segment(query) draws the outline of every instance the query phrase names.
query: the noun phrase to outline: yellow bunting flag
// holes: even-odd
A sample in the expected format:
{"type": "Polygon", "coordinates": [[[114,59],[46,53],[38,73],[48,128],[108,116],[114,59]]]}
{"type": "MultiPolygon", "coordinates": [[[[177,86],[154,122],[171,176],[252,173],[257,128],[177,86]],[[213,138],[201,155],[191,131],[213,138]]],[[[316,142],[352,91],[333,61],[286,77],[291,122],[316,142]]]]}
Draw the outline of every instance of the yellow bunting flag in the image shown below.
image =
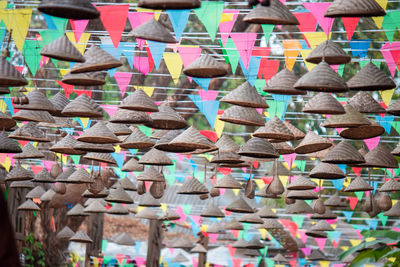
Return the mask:
{"type": "Polygon", "coordinates": [[[82,34],[79,41],[76,40],[74,32],[66,32],[66,35],[68,38],[74,45],[78,50],[79,52],[83,54],[85,51],[89,39],[91,35],[91,33],[82,33],[82,34]]]}
{"type": "Polygon", "coordinates": [[[59,69],[60,73],[63,77],[71,70],[68,69],[59,69]]]}
{"type": "Polygon", "coordinates": [[[362,241],[363,240],[355,239],[351,239],[350,242],[353,247],[359,245],[362,241]]]}
{"type": "Polygon", "coordinates": [[[311,47],[313,49],[317,47],[320,44],[328,39],[328,38],[324,32],[308,32],[303,34],[306,40],[311,47]]]}
{"type": "Polygon", "coordinates": [[[321,267],[329,267],[330,265],[330,261],[321,261],[319,262],[321,267]]]}
{"type": "Polygon", "coordinates": [[[267,230],[265,229],[258,229],[262,238],[262,239],[266,239],[267,234],[267,230]]]}
{"type": "Polygon", "coordinates": [[[302,47],[299,41],[297,40],[283,40],[282,44],[283,44],[284,53],[286,66],[290,71],[292,70],[295,63],[297,59],[299,53],[302,47]]]}
{"type": "Polygon", "coordinates": [[[386,106],[389,106],[392,99],[393,95],[395,89],[393,89],[391,90],[379,91],[379,93],[382,99],[386,106]]]}
{"type": "Polygon", "coordinates": [[[256,179],[252,180],[254,181],[259,189],[263,188],[264,186],[265,185],[263,180],[261,179],[256,179]]]}
{"type": "Polygon", "coordinates": [[[279,179],[280,179],[283,185],[286,185],[288,180],[288,176],[279,175],[279,179]]]}
{"type": "Polygon", "coordinates": [[[137,207],[136,211],[139,212],[145,208],[146,207],[141,206],[137,206],[137,207]]]}
{"type": "Polygon", "coordinates": [[[214,128],[218,137],[220,138],[222,134],[225,124],[225,122],[220,120],[219,121],[219,117],[218,115],[214,125],[214,128]]]}
{"type": "Polygon", "coordinates": [[[163,55],[165,63],[172,78],[175,84],[177,84],[179,80],[180,75],[182,70],[183,63],[182,62],[181,56],[177,53],[164,53],[163,55]]]}
{"type": "Polygon", "coordinates": [[[309,49],[303,49],[299,51],[301,52],[300,53],[306,66],[308,70],[309,71],[310,71],[318,65],[311,63],[310,63],[306,61],[306,59],[311,52],[313,50],[309,49]]]}
{"type": "Polygon", "coordinates": [[[80,118],[81,121],[84,128],[86,129],[88,127],[89,119],[90,118],[80,118]]]}
{"type": "Polygon", "coordinates": [[[8,172],[10,169],[11,165],[11,161],[9,157],[7,156],[5,160],[2,164],[2,165],[8,172]]]}
{"type": "Polygon", "coordinates": [[[241,189],[232,189],[235,195],[237,196],[240,190],[241,189]]]}
{"type": "Polygon", "coordinates": [[[142,90],[150,97],[152,96],[155,88],[154,87],[142,86],[138,86],[134,85],[134,88],[137,90],[141,89],[142,90]]]}
{"type": "Polygon", "coordinates": [[[0,100],[0,110],[1,112],[5,112],[9,109],[8,108],[5,102],[3,101],[5,100],[0,100]]]}
{"type": "MultiPolygon", "coordinates": [[[[382,16],[378,17],[374,17],[372,18],[377,26],[379,27],[377,28],[381,28],[383,23],[384,17],[385,16],[382,16]]],[[[387,7],[388,0],[376,0],[377,4],[378,3],[385,11],[387,7]]]]}
{"type": "Polygon", "coordinates": [[[163,203],[162,202],[161,207],[161,208],[164,213],[167,209],[167,204],[163,203]]]}
{"type": "Polygon", "coordinates": [[[234,16],[234,14],[232,13],[223,13],[221,17],[220,23],[228,22],[233,20],[234,16]]]}
{"type": "Polygon", "coordinates": [[[162,10],[144,9],[146,8],[137,8],[136,11],[139,12],[152,13],[154,14],[154,18],[157,22],[158,21],[160,16],[162,12],[162,10]]]}
{"type": "Polygon", "coordinates": [[[32,9],[5,9],[0,11],[0,16],[3,20],[8,30],[11,31],[12,29],[12,37],[18,50],[21,52],[23,48],[28,31],[32,14],[32,9]]]}

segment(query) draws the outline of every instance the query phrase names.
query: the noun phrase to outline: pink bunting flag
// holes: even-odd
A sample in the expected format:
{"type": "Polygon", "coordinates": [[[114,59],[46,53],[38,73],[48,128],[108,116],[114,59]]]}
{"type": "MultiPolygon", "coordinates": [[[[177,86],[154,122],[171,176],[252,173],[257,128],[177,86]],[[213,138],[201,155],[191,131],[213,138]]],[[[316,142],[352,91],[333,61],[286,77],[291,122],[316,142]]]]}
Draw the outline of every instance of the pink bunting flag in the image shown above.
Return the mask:
{"type": "Polygon", "coordinates": [[[184,212],[183,208],[179,206],[174,210],[180,217],[180,220],[178,221],[185,221],[187,216],[186,215],[184,212]]]}
{"type": "Polygon", "coordinates": [[[219,234],[215,233],[209,233],[209,237],[212,244],[216,244],[215,243],[217,239],[219,234]]]}
{"type": "Polygon", "coordinates": [[[309,237],[305,234],[305,230],[298,230],[298,234],[300,235],[300,238],[303,243],[307,243],[306,242],[308,238],[309,237]]]}
{"type": "Polygon", "coordinates": [[[242,33],[232,33],[230,34],[231,38],[235,44],[243,63],[246,69],[248,69],[250,60],[257,36],[257,33],[244,32],[242,33]]]}
{"type": "Polygon", "coordinates": [[[380,140],[380,136],[376,137],[368,139],[364,139],[364,141],[367,146],[369,150],[371,150],[377,146],[379,144],[380,140]]]}
{"type": "Polygon", "coordinates": [[[103,6],[96,7],[100,13],[100,18],[105,28],[109,34],[115,48],[117,48],[120,42],[126,23],[129,10],[129,5],[107,5],[103,6]]]}
{"type": "Polygon", "coordinates": [[[41,171],[43,170],[43,167],[39,165],[30,165],[30,167],[34,174],[36,175],[41,171]]]}
{"type": "Polygon", "coordinates": [[[89,21],[90,20],[70,20],[71,27],[73,31],[75,36],[75,40],[80,40],[82,34],[84,33],[89,21]]]}
{"type": "Polygon", "coordinates": [[[241,266],[242,262],[242,259],[240,258],[234,258],[232,259],[233,263],[233,267],[241,267],[242,265],[241,266]]]}
{"type": "Polygon", "coordinates": [[[116,105],[110,105],[100,104],[100,105],[107,113],[111,118],[116,112],[118,108],[116,105]]]}
{"type": "Polygon", "coordinates": [[[148,57],[144,57],[136,56],[133,59],[133,63],[134,67],[138,70],[143,74],[146,75],[148,74],[150,70],[149,61],[148,57]]]}
{"type": "Polygon", "coordinates": [[[284,160],[288,165],[291,170],[293,163],[296,158],[297,154],[295,153],[291,153],[293,154],[283,155],[282,156],[284,160]]]}
{"type": "Polygon", "coordinates": [[[132,75],[132,73],[128,72],[116,72],[114,75],[114,76],[119,87],[121,93],[121,97],[124,97],[127,87],[130,83],[132,75]]]}
{"type": "Polygon", "coordinates": [[[300,31],[303,32],[315,32],[317,25],[317,21],[311,12],[300,12],[298,13],[294,13],[295,16],[299,22],[299,25],[297,25],[300,31]]]}
{"type": "Polygon", "coordinates": [[[191,215],[192,220],[198,225],[200,226],[201,224],[200,220],[201,222],[201,216],[197,215],[191,215]]]}
{"type": "Polygon", "coordinates": [[[42,161],[44,168],[45,168],[49,171],[50,171],[52,166],[53,166],[54,162],[53,161],[43,160],[42,161]]]}
{"type": "Polygon", "coordinates": [[[204,101],[211,101],[216,100],[217,97],[219,93],[219,91],[212,90],[206,91],[202,89],[199,92],[200,98],[204,101]]]}
{"type": "Polygon", "coordinates": [[[311,254],[311,248],[309,247],[307,248],[301,248],[301,249],[305,256],[307,256],[311,254]]]}
{"type": "Polygon", "coordinates": [[[141,257],[136,257],[135,260],[138,267],[140,267],[145,266],[145,262],[146,262],[145,258],[141,257]]]}
{"type": "Polygon", "coordinates": [[[150,12],[129,12],[128,15],[128,19],[131,25],[132,29],[135,29],[136,27],[141,25],[146,22],[150,20],[154,17],[154,13],[150,12]]]}
{"type": "Polygon", "coordinates": [[[321,251],[324,251],[324,249],[326,242],[327,239],[325,238],[314,238],[317,244],[321,251]]]}
{"type": "Polygon", "coordinates": [[[342,19],[347,36],[347,37],[349,41],[351,40],[357,26],[359,22],[360,18],[358,17],[342,17],[342,19]]]}
{"type": "MultiPolygon", "coordinates": [[[[179,46],[177,50],[180,56],[184,67],[186,67],[188,66],[194,61],[201,56],[201,48],[199,47],[179,46]]],[[[192,77],[188,76],[187,77],[191,83],[193,81],[192,77]]]]}
{"type": "Polygon", "coordinates": [[[388,66],[390,72],[393,78],[395,76],[396,68],[396,63],[392,53],[392,51],[400,50],[400,42],[394,42],[391,44],[388,42],[386,42],[381,48],[380,50],[388,66]]]}
{"type": "Polygon", "coordinates": [[[191,266],[196,267],[198,266],[198,262],[196,258],[192,258],[192,261],[193,265],[191,266]]]}
{"type": "Polygon", "coordinates": [[[318,23],[321,27],[327,36],[330,32],[331,31],[334,20],[333,18],[328,18],[324,16],[324,15],[326,11],[332,3],[328,2],[312,2],[308,3],[303,3],[303,6],[311,12],[316,19],[318,23]]]}
{"type": "Polygon", "coordinates": [[[221,35],[221,39],[223,46],[225,46],[231,32],[238,16],[239,12],[239,10],[229,9],[225,9],[223,12],[223,14],[232,14],[232,20],[223,22],[219,24],[219,30],[221,35]]]}

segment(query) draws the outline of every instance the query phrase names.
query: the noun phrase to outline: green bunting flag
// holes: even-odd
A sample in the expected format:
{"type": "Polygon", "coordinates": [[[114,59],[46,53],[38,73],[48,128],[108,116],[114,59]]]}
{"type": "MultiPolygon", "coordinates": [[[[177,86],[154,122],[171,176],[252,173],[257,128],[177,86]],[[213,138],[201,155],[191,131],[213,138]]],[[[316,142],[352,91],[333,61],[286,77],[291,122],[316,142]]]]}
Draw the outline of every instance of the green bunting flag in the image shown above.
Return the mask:
{"type": "Polygon", "coordinates": [[[211,39],[213,41],[215,40],[216,34],[222,15],[224,7],[224,2],[203,1],[201,6],[202,7],[194,10],[194,11],[198,17],[205,27],[206,31],[208,32],[211,39]]]}

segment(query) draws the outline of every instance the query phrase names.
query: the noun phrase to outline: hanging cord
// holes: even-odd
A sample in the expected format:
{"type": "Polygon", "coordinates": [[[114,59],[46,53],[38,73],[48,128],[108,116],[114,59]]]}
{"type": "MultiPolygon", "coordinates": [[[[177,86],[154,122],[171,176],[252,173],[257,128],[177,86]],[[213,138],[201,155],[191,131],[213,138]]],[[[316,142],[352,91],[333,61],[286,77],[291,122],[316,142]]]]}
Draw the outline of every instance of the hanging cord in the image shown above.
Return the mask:
{"type": "Polygon", "coordinates": [[[9,48],[11,40],[12,32],[13,31],[12,28],[9,32],[9,34],[6,42],[6,46],[2,51],[1,56],[5,57],[6,58],[10,56],[10,53],[9,48]]]}

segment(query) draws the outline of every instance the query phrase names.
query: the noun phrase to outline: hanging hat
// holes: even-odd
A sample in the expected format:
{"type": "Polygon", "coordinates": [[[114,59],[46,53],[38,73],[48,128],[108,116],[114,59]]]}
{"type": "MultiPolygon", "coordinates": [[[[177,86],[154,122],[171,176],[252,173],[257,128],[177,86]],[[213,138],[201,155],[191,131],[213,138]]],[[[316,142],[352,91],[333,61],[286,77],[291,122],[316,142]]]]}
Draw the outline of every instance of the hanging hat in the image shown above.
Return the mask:
{"type": "Polygon", "coordinates": [[[106,213],[107,211],[107,210],[99,200],[93,200],[87,207],[83,209],[83,212],[86,213],[106,213]]]}
{"type": "Polygon", "coordinates": [[[167,129],[169,130],[186,128],[187,126],[187,122],[182,116],[166,103],[164,103],[159,106],[159,112],[155,112],[150,114],[151,122],[147,123],[146,125],[155,129],[167,129]]]}
{"type": "Polygon", "coordinates": [[[110,122],[114,123],[123,124],[148,124],[152,122],[152,121],[148,113],[141,111],[130,110],[118,108],[116,112],[111,116],[110,121],[110,122]]]}
{"type": "Polygon", "coordinates": [[[309,229],[312,231],[334,231],[334,230],[331,225],[324,220],[321,220],[319,221],[309,229]]]}
{"type": "MultiPolygon", "coordinates": [[[[92,198],[96,199],[103,198],[107,197],[109,193],[109,190],[103,187],[105,186],[101,185],[103,189],[101,190],[96,188],[97,191],[96,192],[87,190],[84,191],[81,196],[85,198],[92,198]]],[[[92,183],[91,186],[93,185],[92,183]]],[[[98,187],[100,187],[99,185],[98,187]]]]}
{"type": "Polygon", "coordinates": [[[14,159],[20,159],[18,160],[25,159],[34,159],[43,158],[46,156],[36,148],[30,143],[28,143],[23,147],[22,152],[13,156],[14,159]]]}
{"type": "Polygon", "coordinates": [[[396,116],[400,116],[400,100],[396,100],[394,101],[387,107],[386,112],[392,115],[396,116]]]}
{"type": "Polygon", "coordinates": [[[181,194],[194,195],[208,194],[209,192],[207,188],[194,177],[190,179],[187,179],[182,185],[177,192],[177,194],[181,194]]]}
{"type": "Polygon", "coordinates": [[[167,209],[161,217],[160,220],[166,221],[170,221],[179,220],[181,218],[179,214],[177,214],[174,210],[170,209],[167,209]]]}
{"type": "Polygon", "coordinates": [[[349,142],[344,140],[345,141],[342,141],[327,153],[325,157],[322,161],[326,163],[339,164],[354,164],[365,163],[365,159],[364,158],[349,142]]]}
{"type": "Polygon", "coordinates": [[[322,127],[329,128],[346,128],[357,127],[366,125],[370,125],[370,121],[360,113],[355,110],[350,104],[345,104],[344,107],[346,113],[342,115],[333,115],[324,121],[321,125],[322,127]]]}
{"type": "Polygon", "coordinates": [[[56,143],[51,147],[50,146],[49,150],[56,153],[59,153],[71,155],[81,155],[85,154],[85,152],[80,150],[74,149],[74,147],[77,143],[78,141],[72,136],[68,134],[68,135],[56,143]]]}
{"type": "Polygon", "coordinates": [[[145,168],[144,172],[141,173],[137,176],[137,180],[139,181],[143,181],[160,182],[165,182],[165,180],[164,175],[158,172],[155,167],[151,166],[145,168]]]}
{"type": "MultiPolygon", "coordinates": [[[[53,122],[40,122],[36,125],[39,127],[50,128],[76,128],[76,124],[75,126],[72,118],[64,117],[57,117],[54,115],[50,113],[53,117],[52,118],[53,122]]],[[[42,111],[35,111],[35,113],[40,112],[42,111]]]]}
{"type": "Polygon", "coordinates": [[[93,180],[90,175],[86,170],[82,168],[78,168],[77,170],[70,175],[66,181],[68,183],[92,183],[93,181],[93,180]]]}
{"type": "Polygon", "coordinates": [[[391,178],[390,178],[379,188],[379,192],[387,192],[400,191],[400,183],[391,178]]]}
{"type": "Polygon", "coordinates": [[[387,211],[383,214],[384,216],[395,217],[399,217],[400,215],[400,202],[396,202],[392,207],[391,209],[387,211]]]}
{"type": "Polygon", "coordinates": [[[379,114],[384,113],[386,112],[384,108],[368,93],[364,91],[359,91],[358,93],[348,100],[348,103],[352,105],[358,112],[362,113],[379,114]]]}
{"type": "Polygon", "coordinates": [[[24,169],[20,164],[16,164],[6,176],[5,179],[5,181],[17,181],[30,180],[34,178],[34,174],[32,171],[24,169]]]}
{"type": "Polygon", "coordinates": [[[328,148],[332,146],[332,142],[328,139],[322,137],[311,131],[309,131],[305,137],[297,147],[295,148],[295,152],[298,154],[306,154],[315,152],[323,150],[328,148]]]}
{"type": "Polygon", "coordinates": [[[299,78],[292,72],[290,71],[286,68],[284,68],[270,79],[270,80],[267,81],[266,85],[263,90],[265,92],[272,93],[270,94],[291,95],[306,95],[307,93],[306,91],[298,90],[294,88],[294,84],[298,81],[299,78]]]}
{"type": "Polygon", "coordinates": [[[370,191],[374,189],[374,188],[370,186],[367,182],[365,182],[363,178],[359,177],[356,177],[345,189],[344,191],[347,192],[367,191],[370,191]]]}
{"type": "Polygon", "coordinates": [[[124,178],[119,180],[111,187],[114,188],[115,188],[119,186],[123,186],[121,187],[126,191],[136,191],[137,189],[135,184],[127,177],[124,178]]]}
{"type": "Polygon", "coordinates": [[[264,218],[275,219],[279,217],[266,205],[264,205],[256,214],[262,218],[264,218]]]}
{"type": "Polygon", "coordinates": [[[326,200],[325,199],[324,205],[327,206],[335,208],[345,208],[348,206],[347,201],[346,199],[341,199],[337,191],[336,193],[331,196],[326,200]]]}
{"type": "Polygon", "coordinates": [[[93,5],[90,0],[42,0],[38,7],[39,11],[48,15],[64,18],[77,20],[92,19],[97,19],[100,15],[99,11],[93,5]]]}
{"type": "Polygon", "coordinates": [[[250,205],[240,196],[238,198],[227,206],[226,209],[228,211],[239,213],[254,213],[254,211],[250,205]]]}
{"type": "Polygon", "coordinates": [[[180,146],[182,145],[169,144],[173,140],[183,132],[180,130],[170,130],[159,139],[155,145],[154,148],[164,151],[169,152],[183,153],[187,152],[191,152],[195,150],[195,149],[190,147],[186,147],[186,145],[180,146]]]}
{"type": "Polygon", "coordinates": [[[301,90],[313,91],[326,92],[344,92],[348,91],[348,87],[342,77],[338,74],[324,61],[322,61],[314,68],[309,72],[304,75],[298,80],[294,86],[294,88],[301,90]]]}
{"type": "Polygon", "coordinates": [[[313,168],[309,174],[310,178],[325,179],[330,180],[341,179],[346,177],[342,170],[336,165],[322,162],[320,162],[317,166],[313,168]]]}
{"type": "Polygon", "coordinates": [[[240,155],[249,157],[260,158],[278,158],[279,156],[278,152],[274,148],[271,143],[264,139],[256,137],[252,137],[254,138],[249,139],[240,149],[238,153],[240,155]]]}
{"type": "Polygon", "coordinates": [[[244,229],[243,224],[239,222],[234,218],[231,219],[231,220],[225,223],[224,228],[227,230],[242,230],[244,229]]]}
{"type": "Polygon", "coordinates": [[[68,73],[63,77],[62,82],[66,84],[78,86],[101,86],[105,84],[106,83],[105,78],[106,73],[104,72],[97,71],[98,72],[73,73],[68,73]]]}
{"type": "Polygon", "coordinates": [[[161,207],[161,204],[159,200],[154,198],[150,193],[147,193],[142,196],[138,205],[140,206],[147,207],[161,207]]]}
{"type": "Polygon", "coordinates": [[[306,61],[311,63],[318,64],[322,61],[324,61],[330,65],[335,65],[346,64],[350,62],[351,61],[351,57],[336,43],[331,40],[326,40],[319,45],[307,56],[306,61]]]}
{"type": "Polygon", "coordinates": [[[282,141],[289,141],[294,139],[294,135],[293,134],[280,119],[276,116],[275,116],[269,120],[264,126],[256,130],[252,135],[256,137],[272,139],[282,141]]]}
{"type": "Polygon", "coordinates": [[[272,257],[272,260],[279,263],[283,263],[285,264],[289,263],[289,260],[282,255],[281,254],[277,254],[273,259],[272,257]]]}
{"type": "Polygon", "coordinates": [[[347,139],[351,139],[360,140],[367,139],[375,137],[380,136],[385,133],[385,128],[378,123],[374,121],[369,120],[371,124],[357,127],[347,128],[342,129],[339,134],[342,137],[347,139]]]}
{"type": "Polygon", "coordinates": [[[113,205],[107,212],[108,214],[119,215],[125,215],[129,214],[129,211],[125,207],[120,204],[116,203],[117,204],[113,204],[113,205]]]}
{"type": "Polygon", "coordinates": [[[221,77],[227,75],[227,73],[226,64],[222,63],[218,61],[214,58],[206,53],[204,54],[203,54],[189,65],[183,69],[183,73],[188,76],[202,78],[210,78],[221,77]]]}
{"type": "Polygon", "coordinates": [[[49,172],[48,172],[46,168],[45,168],[37,174],[34,179],[33,182],[44,183],[54,183],[55,181],[54,177],[51,176],[49,172]]]}
{"type": "Polygon", "coordinates": [[[62,230],[57,233],[56,238],[59,239],[70,239],[75,233],[67,226],[65,226],[62,230]]]}
{"type": "Polygon", "coordinates": [[[85,130],[77,139],[78,141],[99,144],[101,144],[118,143],[119,141],[118,137],[113,134],[107,127],[103,121],[98,121],[95,125],[85,130]]]}
{"type": "Polygon", "coordinates": [[[135,245],[135,241],[133,239],[130,235],[126,233],[123,233],[119,235],[113,240],[114,242],[115,243],[119,245],[129,246],[133,246],[135,245]]]}
{"type": "Polygon", "coordinates": [[[191,126],[171,141],[169,144],[170,145],[181,147],[190,150],[202,149],[206,149],[210,148],[209,143],[207,138],[201,134],[199,132],[194,126],[191,126]]]}
{"type": "Polygon", "coordinates": [[[79,204],[74,205],[72,209],[71,209],[65,214],[68,216],[86,216],[89,214],[84,213],[84,207],[82,205],[78,203],[79,204]]]}
{"type": "Polygon", "coordinates": [[[143,165],[138,163],[137,159],[136,159],[132,157],[122,166],[121,171],[128,172],[136,172],[134,171],[140,172],[144,170],[144,166],[143,165]]]}
{"type": "Polygon", "coordinates": [[[391,168],[396,169],[399,167],[398,163],[396,159],[390,152],[387,147],[379,143],[376,147],[371,150],[364,156],[366,163],[365,163],[360,166],[364,167],[383,168],[391,168]]]}
{"type": "Polygon", "coordinates": [[[130,32],[129,31],[128,37],[132,37],[153,41],[165,43],[177,43],[176,39],[172,36],[169,30],[162,24],[158,21],[153,18],[153,19],[150,20],[140,25],[135,28],[130,32]]]}
{"type": "Polygon", "coordinates": [[[280,155],[286,155],[290,154],[295,153],[295,151],[293,147],[287,143],[285,142],[282,142],[278,143],[272,143],[273,146],[277,151],[280,155]]]}
{"type": "Polygon", "coordinates": [[[316,187],[316,185],[311,181],[302,176],[297,176],[287,187],[288,190],[304,190],[315,189],[316,187]]]}
{"type": "Polygon", "coordinates": [[[63,35],[63,36],[59,38],[47,45],[42,48],[40,52],[40,55],[44,56],[58,60],[74,62],[83,62],[86,60],[83,56],[73,44],[71,43],[66,35],[63,35]]]}
{"type": "Polygon", "coordinates": [[[214,222],[214,223],[208,226],[206,232],[207,233],[208,233],[225,234],[226,232],[221,223],[219,222],[214,222]]]}
{"type": "Polygon", "coordinates": [[[14,120],[19,121],[24,121],[41,122],[53,124],[55,121],[54,117],[48,112],[46,111],[26,110],[19,110],[19,111],[15,113],[12,117],[14,120]]]}
{"type": "Polygon", "coordinates": [[[246,214],[241,217],[240,216],[239,222],[253,224],[263,224],[264,222],[261,218],[260,216],[255,213],[249,213],[251,214],[246,214]]]}
{"type": "Polygon", "coordinates": [[[110,153],[105,153],[89,152],[91,153],[87,153],[83,158],[89,160],[98,161],[96,162],[101,162],[113,165],[117,165],[117,163],[110,153]]]}
{"type": "Polygon", "coordinates": [[[240,155],[239,155],[235,152],[220,152],[214,156],[213,157],[210,162],[212,163],[223,164],[239,164],[244,162],[244,161],[240,155]]]}
{"type": "Polygon", "coordinates": [[[50,98],[49,100],[53,106],[53,110],[50,111],[50,115],[51,114],[55,116],[62,116],[61,112],[65,107],[65,106],[69,104],[70,102],[63,91],[61,89],[57,94],[50,98]]]}
{"type": "Polygon", "coordinates": [[[9,62],[8,62],[6,58],[2,56],[0,56],[0,83],[2,87],[12,87],[23,86],[28,85],[28,82],[18,70],[9,62]]]}
{"type": "Polygon", "coordinates": [[[167,156],[165,152],[152,148],[152,149],[145,153],[140,159],[138,163],[141,164],[145,165],[149,165],[166,166],[173,165],[173,163],[171,159],[167,156]]]}
{"type": "Polygon", "coordinates": [[[297,199],[295,203],[291,205],[288,206],[286,212],[289,214],[300,214],[313,213],[313,209],[303,200],[297,199]]]}
{"type": "MultiPolygon", "coordinates": [[[[150,137],[150,138],[158,140],[167,133],[170,131],[168,130],[164,130],[161,129],[157,130],[153,131],[153,132],[150,137]]],[[[161,107],[160,105],[160,109],[161,111],[161,107]]]]}
{"type": "Polygon", "coordinates": [[[313,261],[326,260],[327,258],[324,254],[324,253],[319,250],[313,250],[309,256],[308,255],[308,260],[313,261]]]}
{"type": "Polygon", "coordinates": [[[81,63],[74,64],[73,68],[71,69],[70,73],[78,73],[87,72],[104,71],[110,69],[116,68],[122,66],[122,63],[107,52],[96,45],[92,45],[84,54],[85,62],[81,63]]]}
{"type": "Polygon", "coordinates": [[[260,226],[260,228],[263,228],[267,230],[270,230],[283,229],[283,227],[279,222],[278,220],[274,219],[264,219],[264,221],[263,225],[260,226]]]}
{"type": "Polygon", "coordinates": [[[397,87],[393,80],[382,71],[377,68],[372,62],[370,62],[364,67],[353,77],[347,82],[347,84],[350,90],[365,91],[376,91],[389,90],[397,87]]]}
{"type": "Polygon", "coordinates": [[[144,134],[142,133],[140,129],[135,126],[130,126],[131,133],[120,145],[121,148],[130,149],[144,149],[152,147],[155,143],[154,141],[153,141],[144,134]]]}
{"type": "Polygon", "coordinates": [[[326,233],[324,231],[316,230],[312,230],[310,229],[305,232],[305,235],[316,238],[326,238],[328,237],[326,233]]]}
{"type": "Polygon", "coordinates": [[[129,135],[133,132],[132,131],[129,127],[124,124],[108,122],[107,121],[106,126],[117,136],[124,136],[129,135]]]}
{"type": "Polygon", "coordinates": [[[307,200],[318,199],[317,193],[313,190],[312,189],[308,190],[292,190],[287,194],[287,198],[291,199],[302,200],[307,200]]]}
{"type": "Polygon", "coordinates": [[[30,180],[24,180],[20,181],[14,181],[10,183],[8,187],[11,188],[26,188],[30,189],[34,188],[34,183],[30,180]]]}
{"type": "Polygon", "coordinates": [[[385,16],[386,13],[382,7],[374,0],[335,0],[329,7],[325,13],[324,17],[329,17],[333,18],[338,17],[364,17],[385,16]]]}
{"type": "Polygon", "coordinates": [[[287,7],[278,0],[270,0],[270,5],[266,6],[259,4],[248,13],[243,19],[244,22],[255,24],[264,24],[285,25],[298,25],[299,23],[297,19],[290,11],[287,7]]]}
{"type": "Polygon", "coordinates": [[[89,198],[86,202],[85,200],[84,206],[86,207],[90,205],[93,201],[97,201],[105,207],[108,205],[106,201],[102,198],[89,198]]]}
{"type": "Polygon", "coordinates": [[[9,94],[10,94],[10,89],[7,87],[1,87],[0,85],[0,95],[9,94]]]}
{"type": "Polygon", "coordinates": [[[111,202],[119,203],[132,204],[133,202],[132,198],[126,192],[122,187],[123,186],[118,186],[117,188],[113,189],[111,189],[109,194],[105,199],[106,201],[111,202]]]}
{"type": "Polygon", "coordinates": [[[76,170],[75,167],[71,166],[69,167],[56,177],[56,182],[60,182],[65,183],[68,181],[68,177],[73,174],[76,170]]]}
{"type": "Polygon", "coordinates": [[[91,243],[93,242],[91,238],[84,232],[81,230],[77,232],[76,232],[74,236],[69,239],[69,241],[71,241],[81,243],[91,243]]]}
{"type": "Polygon", "coordinates": [[[231,106],[230,108],[226,109],[219,119],[222,121],[229,122],[235,124],[243,125],[256,126],[262,126],[265,124],[265,120],[263,116],[259,114],[257,110],[253,108],[238,106],[234,105],[236,106],[231,106]]]}
{"type": "Polygon", "coordinates": [[[234,248],[241,249],[245,249],[247,247],[248,243],[247,241],[241,238],[242,239],[239,239],[231,245],[234,248]]]}
{"type": "Polygon", "coordinates": [[[207,251],[204,247],[204,246],[198,243],[189,251],[192,253],[207,253],[207,251]]]}
{"type": "Polygon", "coordinates": [[[243,107],[264,108],[268,108],[269,106],[268,105],[262,96],[257,92],[256,88],[252,86],[249,82],[246,82],[241,85],[220,99],[220,102],[229,103],[234,105],[245,106],[243,107]]]}
{"type": "Polygon", "coordinates": [[[201,1],[199,0],[188,0],[190,1],[184,0],[139,0],[138,6],[142,8],[153,9],[157,10],[158,9],[163,9],[161,10],[170,9],[195,9],[200,7],[201,5],[201,1]]]}
{"type": "Polygon", "coordinates": [[[19,109],[35,110],[44,111],[53,111],[54,109],[53,105],[51,103],[43,92],[37,89],[35,89],[26,94],[27,99],[28,97],[29,103],[27,104],[19,104],[14,106],[14,108],[19,109]]]}
{"type": "Polygon", "coordinates": [[[345,110],[341,104],[337,101],[335,97],[328,93],[321,92],[316,95],[308,101],[305,105],[302,110],[304,113],[321,114],[346,114],[345,110]]]}
{"type": "Polygon", "coordinates": [[[119,106],[119,108],[123,109],[127,109],[131,110],[149,112],[155,112],[159,111],[157,106],[154,102],[143,90],[139,89],[140,90],[137,90],[131,94],[124,98],[119,106]]]}
{"type": "Polygon", "coordinates": [[[142,209],[135,215],[135,218],[144,219],[154,220],[158,220],[158,218],[159,218],[157,214],[153,209],[146,207],[142,209]]]}
{"type": "Polygon", "coordinates": [[[241,189],[242,187],[241,183],[237,181],[236,180],[231,174],[227,174],[222,178],[217,180],[214,185],[215,188],[235,189],[241,189]]]}
{"type": "Polygon", "coordinates": [[[250,250],[254,250],[252,251],[262,249],[266,246],[264,244],[260,242],[260,237],[254,236],[248,243],[247,248],[250,250]]]}
{"type": "Polygon", "coordinates": [[[202,211],[200,215],[202,217],[219,218],[224,218],[225,216],[225,214],[215,205],[210,201],[207,205],[202,211]]]}
{"type": "Polygon", "coordinates": [[[292,132],[294,136],[294,140],[296,140],[303,139],[305,136],[305,134],[300,130],[291,124],[289,121],[285,120],[284,123],[287,128],[292,132]]]}
{"type": "Polygon", "coordinates": [[[337,218],[337,215],[332,212],[329,208],[326,208],[325,213],[323,214],[314,213],[310,218],[312,219],[319,220],[332,220],[337,218]]]}
{"type": "Polygon", "coordinates": [[[13,119],[8,115],[2,112],[0,112],[0,130],[7,130],[12,129],[15,125],[16,127],[16,121],[13,119]]]}
{"type": "Polygon", "coordinates": [[[61,113],[63,116],[78,117],[89,117],[94,118],[103,117],[104,111],[93,99],[89,98],[86,94],[82,94],[75,99],[65,106],[61,113]]]}
{"type": "Polygon", "coordinates": [[[42,186],[36,186],[36,187],[32,189],[27,193],[25,197],[28,199],[37,199],[41,197],[46,191],[44,190],[42,186]]]}
{"type": "Polygon", "coordinates": [[[232,138],[225,134],[222,134],[221,136],[215,144],[218,148],[219,152],[236,152],[238,151],[240,147],[235,142],[232,138]]]}
{"type": "MultiPolygon", "coordinates": [[[[180,237],[174,241],[170,247],[172,248],[189,249],[193,248],[193,244],[190,240],[190,239],[184,237],[180,237]]],[[[185,262],[189,260],[185,257],[182,257],[186,260],[182,260],[179,262],[185,262]]],[[[176,257],[175,258],[176,260],[176,257]]]]}
{"type": "Polygon", "coordinates": [[[40,211],[40,207],[34,203],[31,199],[28,199],[20,205],[18,206],[17,210],[20,211],[40,211]]]}

